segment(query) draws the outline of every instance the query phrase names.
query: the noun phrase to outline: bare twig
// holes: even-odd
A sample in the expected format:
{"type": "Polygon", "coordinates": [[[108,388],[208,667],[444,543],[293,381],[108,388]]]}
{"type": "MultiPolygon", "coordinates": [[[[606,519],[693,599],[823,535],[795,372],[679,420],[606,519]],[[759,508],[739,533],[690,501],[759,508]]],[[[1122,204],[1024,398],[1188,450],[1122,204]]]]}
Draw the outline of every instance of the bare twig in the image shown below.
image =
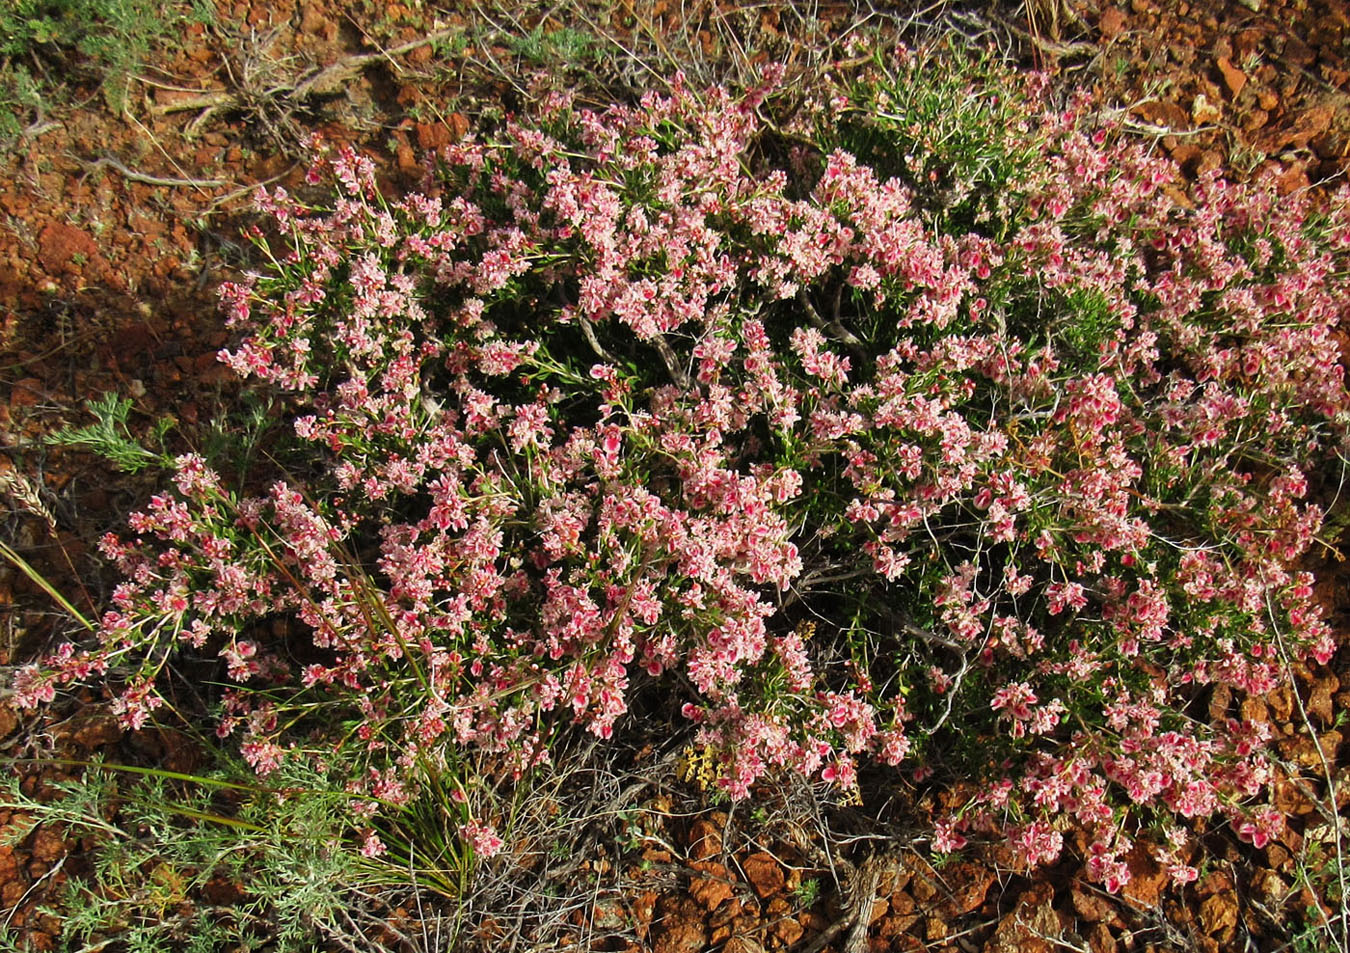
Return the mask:
{"type": "Polygon", "coordinates": [[[859,356],[864,352],[863,341],[842,325],[838,317],[839,303],[837,299],[835,307],[835,315],[831,320],[827,320],[820,314],[804,290],[797,295],[812,325],[835,341],[844,345],[859,356]]]}
{"type": "Polygon", "coordinates": [[[294,163],[285,171],[267,179],[240,187],[213,200],[208,209],[207,214],[212,213],[237,198],[254,193],[259,189],[285,178],[294,171],[299,163],[294,163]]]}
{"type": "Polygon", "coordinates": [[[675,383],[682,389],[687,389],[689,385],[689,378],[685,370],[681,367],[677,356],[663,335],[657,334],[651,342],[656,348],[675,383]]]}
{"type": "Polygon", "coordinates": [[[609,364],[618,364],[617,360],[607,351],[599,341],[591,321],[583,315],[578,315],[578,322],[589,345],[597,356],[609,364]]]}
{"type": "Polygon", "coordinates": [[[850,868],[841,890],[846,905],[839,918],[802,948],[800,953],[817,953],[847,929],[848,935],[840,948],[843,953],[860,953],[867,948],[866,935],[871,918],[870,914],[882,879],[888,873],[892,873],[899,869],[901,860],[891,853],[876,853],[868,856],[855,868],[850,868]]]}
{"type": "MultiPolygon", "coordinates": [[[[327,66],[310,71],[296,83],[282,83],[265,90],[262,95],[268,99],[283,99],[299,103],[312,96],[329,94],[339,91],[347,81],[374,63],[390,61],[392,57],[402,55],[450,36],[454,31],[446,28],[388,50],[347,56],[327,66]]],[[[156,106],[151,111],[160,115],[178,112],[239,108],[248,104],[252,97],[242,96],[228,90],[211,90],[195,96],[156,106]]]]}
{"type": "Polygon", "coordinates": [[[97,169],[105,166],[111,168],[130,181],[157,187],[190,187],[197,188],[218,187],[228,184],[226,180],[158,177],[135,171],[128,168],[116,159],[106,156],[92,162],[80,161],[87,173],[91,173],[97,169]]]}

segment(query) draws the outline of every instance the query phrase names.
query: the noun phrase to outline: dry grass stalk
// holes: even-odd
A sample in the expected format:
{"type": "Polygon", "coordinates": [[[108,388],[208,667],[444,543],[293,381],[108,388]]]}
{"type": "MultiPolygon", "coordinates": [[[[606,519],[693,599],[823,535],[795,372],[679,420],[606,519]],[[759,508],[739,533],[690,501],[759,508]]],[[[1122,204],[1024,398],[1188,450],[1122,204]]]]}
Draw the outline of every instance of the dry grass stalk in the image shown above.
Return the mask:
{"type": "Polygon", "coordinates": [[[0,492],[19,508],[43,519],[51,532],[55,533],[57,525],[55,516],[43,501],[38,487],[27,477],[16,469],[7,461],[0,461],[0,492]]]}

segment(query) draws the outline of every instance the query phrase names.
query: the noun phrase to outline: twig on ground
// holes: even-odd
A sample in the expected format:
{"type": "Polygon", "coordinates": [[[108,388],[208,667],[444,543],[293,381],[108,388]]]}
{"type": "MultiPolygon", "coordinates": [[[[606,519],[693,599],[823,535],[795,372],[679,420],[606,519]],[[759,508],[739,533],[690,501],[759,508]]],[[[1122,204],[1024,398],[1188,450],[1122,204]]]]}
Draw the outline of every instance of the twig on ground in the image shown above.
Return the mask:
{"type": "Polygon", "coordinates": [[[293,163],[287,170],[269,178],[258,182],[248,184],[235,189],[213,200],[208,207],[204,215],[209,215],[235,199],[255,192],[259,189],[285,178],[295,170],[299,163],[293,163]]]}
{"type": "MultiPolygon", "coordinates": [[[[347,81],[375,62],[393,62],[392,58],[436,42],[453,34],[453,30],[447,29],[434,32],[424,37],[393,48],[372,53],[352,54],[324,67],[313,69],[294,84],[280,83],[262,92],[262,97],[268,99],[284,99],[299,103],[312,96],[329,94],[339,91],[347,81]]],[[[153,107],[152,114],[163,115],[177,112],[239,108],[248,104],[252,97],[243,97],[228,90],[210,90],[200,95],[153,107]]]]}
{"type": "Polygon", "coordinates": [[[190,187],[199,188],[218,187],[228,184],[227,180],[209,179],[175,178],[154,176],[132,170],[113,158],[106,156],[91,162],[78,160],[88,174],[103,166],[111,168],[130,181],[157,187],[190,187]]]}
{"type": "Polygon", "coordinates": [[[861,953],[867,948],[866,935],[870,924],[872,907],[876,900],[880,882],[885,875],[899,869],[901,859],[889,853],[870,854],[855,868],[850,868],[841,890],[845,905],[840,917],[802,948],[800,953],[817,953],[847,929],[848,933],[841,948],[842,953],[861,953]]]}

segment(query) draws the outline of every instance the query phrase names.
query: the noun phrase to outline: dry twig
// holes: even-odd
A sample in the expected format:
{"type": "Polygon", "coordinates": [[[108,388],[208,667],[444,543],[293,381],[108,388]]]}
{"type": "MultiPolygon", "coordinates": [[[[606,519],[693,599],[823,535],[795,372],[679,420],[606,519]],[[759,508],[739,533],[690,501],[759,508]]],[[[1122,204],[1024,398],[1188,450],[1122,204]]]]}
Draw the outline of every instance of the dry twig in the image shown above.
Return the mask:
{"type": "MultiPolygon", "coordinates": [[[[261,91],[260,97],[271,100],[284,100],[297,105],[312,96],[332,94],[341,90],[348,81],[375,62],[392,62],[392,57],[402,55],[445,38],[455,32],[449,29],[438,31],[388,50],[347,56],[327,66],[310,70],[295,83],[279,83],[261,91]]],[[[195,97],[186,98],[154,107],[151,112],[161,115],[177,112],[243,108],[251,104],[257,97],[224,90],[212,90],[195,97]]]]}
{"type": "Polygon", "coordinates": [[[189,187],[198,188],[217,187],[229,184],[224,180],[212,179],[173,178],[153,176],[130,169],[117,160],[106,156],[91,162],[79,160],[88,174],[103,166],[111,168],[130,181],[157,187],[189,187]]]}

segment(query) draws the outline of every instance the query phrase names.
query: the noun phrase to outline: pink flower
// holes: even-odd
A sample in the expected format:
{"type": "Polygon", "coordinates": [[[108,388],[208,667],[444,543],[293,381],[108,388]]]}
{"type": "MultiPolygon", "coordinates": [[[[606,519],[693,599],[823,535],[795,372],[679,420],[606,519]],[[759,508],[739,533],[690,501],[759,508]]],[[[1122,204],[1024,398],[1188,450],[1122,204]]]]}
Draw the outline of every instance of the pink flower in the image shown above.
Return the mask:
{"type": "Polygon", "coordinates": [[[475,853],[479,857],[483,859],[491,858],[501,851],[504,845],[504,841],[497,833],[494,828],[475,820],[471,820],[459,826],[459,836],[475,853]]]}
{"type": "Polygon", "coordinates": [[[1265,808],[1235,822],[1235,831],[1240,839],[1259,849],[1264,847],[1280,834],[1284,827],[1284,816],[1272,808],[1265,808]]]}
{"type": "Polygon", "coordinates": [[[363,838],[360,850],[361,855],[368,858],[376,858],[384,855],[387,851],[387,847],[374,831],[368,831],[363,838]]]}
{"type": "Polygon", "coordinates": [[[946,819],[936,822],[932,843],[933,850],[939,853],[950,853],[960,850],[966,846],[968,842],[966,838],[960,831],[963,826],[962,822],[946,819]]]}

